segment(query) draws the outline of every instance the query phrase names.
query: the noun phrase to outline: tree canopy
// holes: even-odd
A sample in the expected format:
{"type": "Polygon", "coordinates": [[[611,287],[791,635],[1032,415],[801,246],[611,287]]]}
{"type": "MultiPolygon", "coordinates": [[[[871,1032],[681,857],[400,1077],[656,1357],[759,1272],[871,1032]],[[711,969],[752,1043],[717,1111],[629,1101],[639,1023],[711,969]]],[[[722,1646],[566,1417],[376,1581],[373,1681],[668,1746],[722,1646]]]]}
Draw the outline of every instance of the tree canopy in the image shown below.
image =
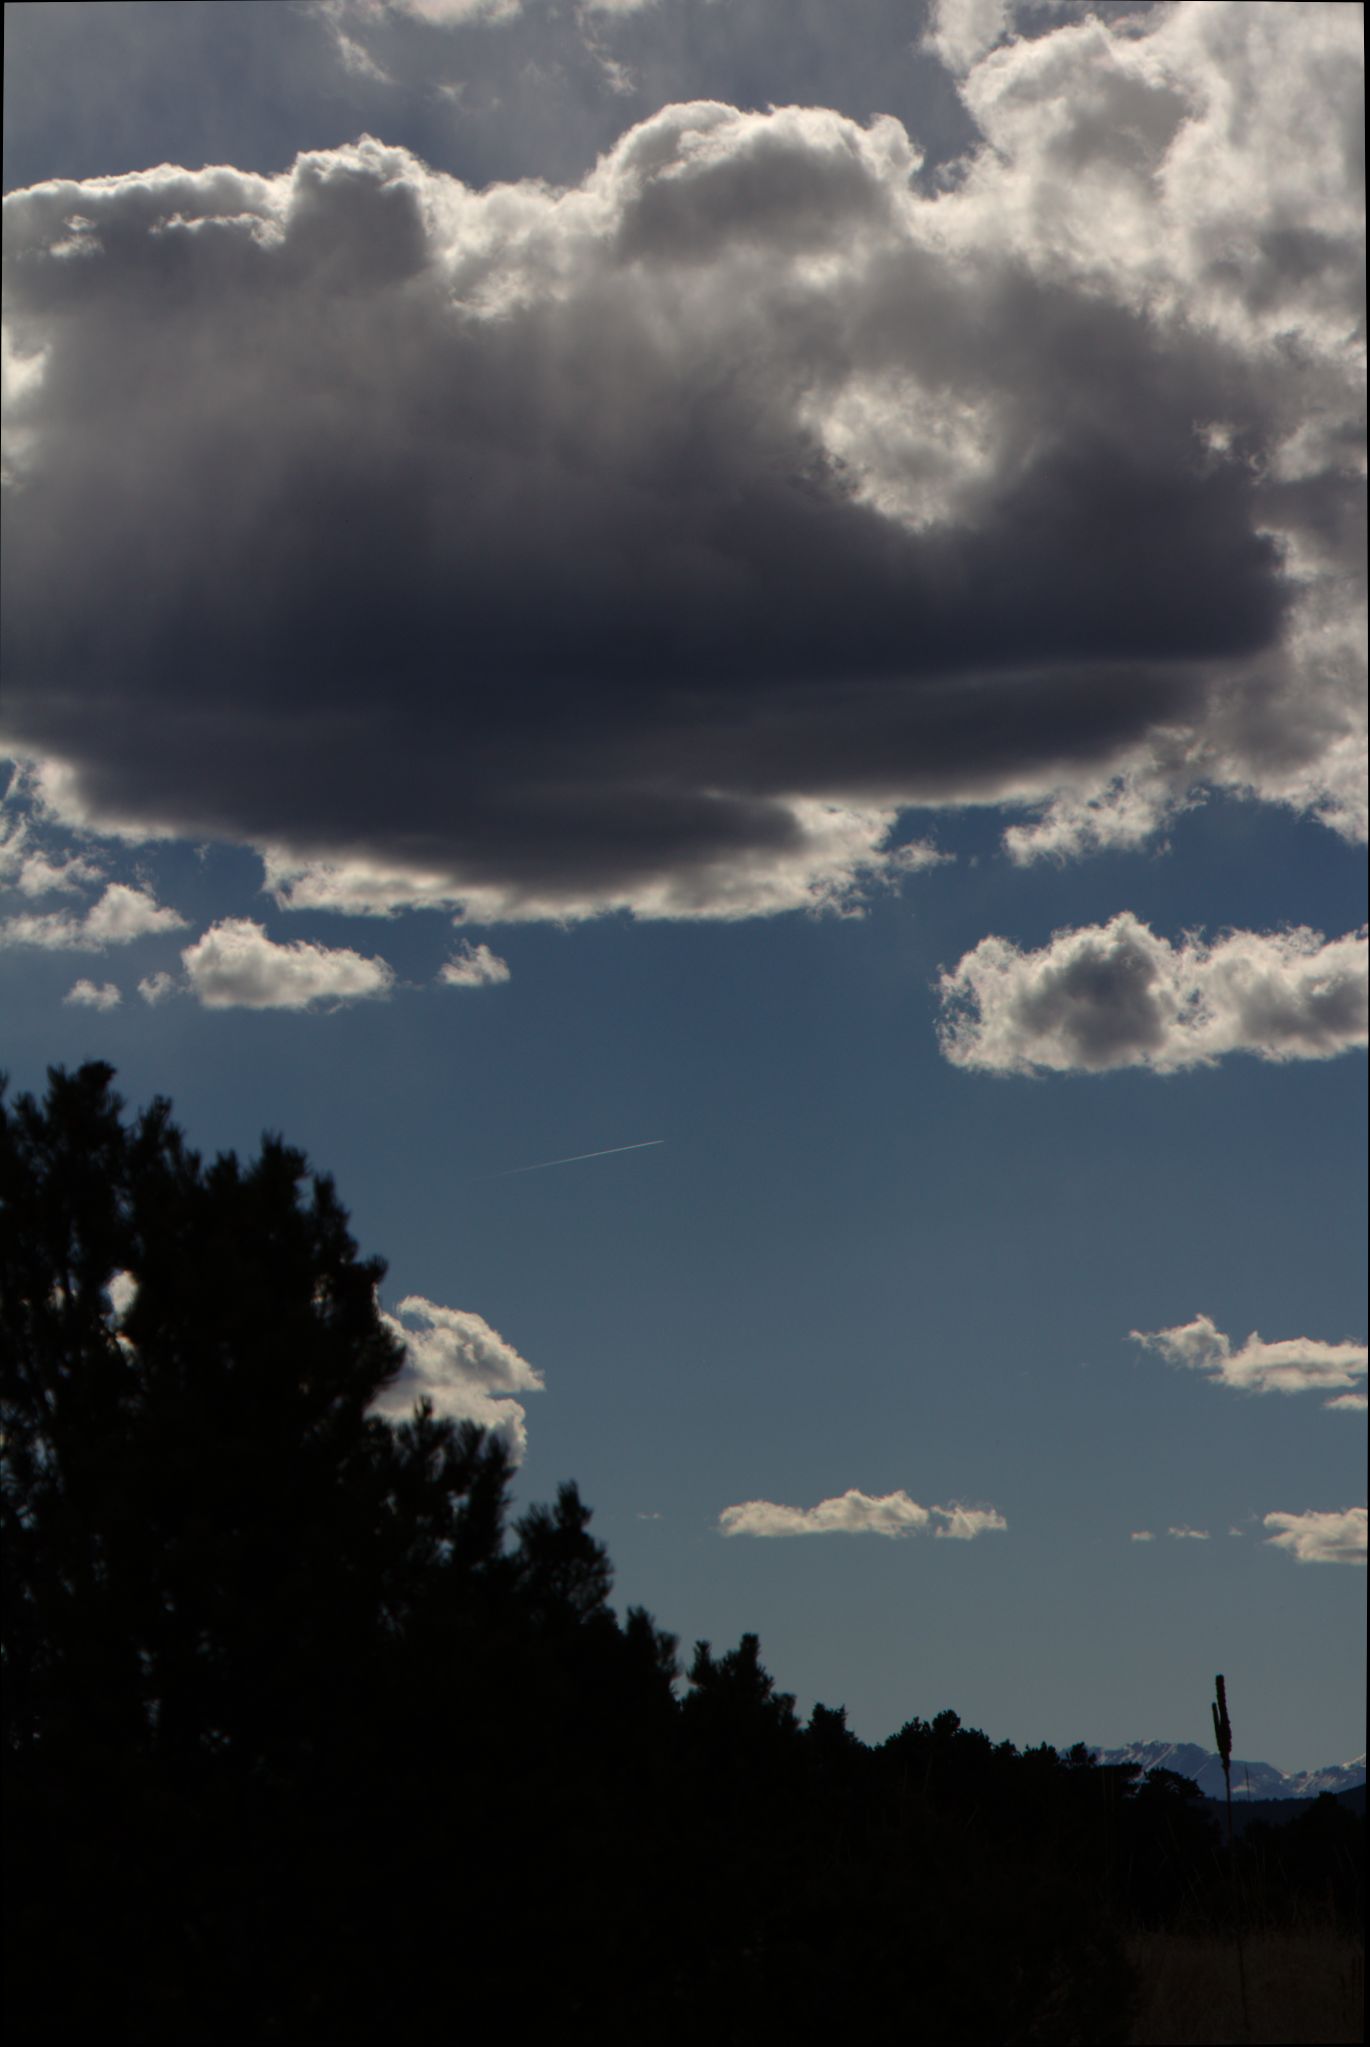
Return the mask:
{"type": "MultiPolygon", "coordinates": [[[[0,1121],[0,1348],[3,1352],[4,1730],[14,1955],[19,2008],[44,2038],[61,1942],[79,1925],[107,1966],[69,2026],[71,2038],[189,2038],[183,2004],[226,1925],[255,1926],[262,1979],[195,2017],[205,2039],[299,2023],[297,1966],[314,1943],[320,1975],[339,1966],[351,1942],[389,1923],[401,1954],[423,1921],[398,1909],[425,1857],[421,1842],[388,1895],[375,1867],[404,1836],[403,1799],[470,1797],[480,1817],[473,1839],[447,1837],[445,1854],[488,1853],[505,1829],[512,1771],[541,1714],[580,1698],[577,1664],[592,1643],[606,1722],[640,1697],[670,1709],[674,1646],[638,1613],[620,1630],[607,1604],[612,1572],[573,1484],[508,1530],[510,1461],[500,1437],[434,1416],[426,1402],[398,1426],[370,1410],[404,1360],[378,1309],[382,1261],[360,1258],[332,1183],[277,1137],[246,1167],[230,1154],[207,1164],[186,1144],[163,1100],[127,1121],[106,1064],[51,1074],[45,1102],[22,1096],[0,1121]],[[287,1962],[262,1903],[293,1871],[298,1893],[280,1915],[303,1951],[287,1962]],[[166,1999],[165,2034],[148,1999],[166,1999]],[[331,1895],[342,1880],[366,1899],[331,1895]],[[46,1949],[53,1978],[34,1974],[46,1949]]],[[[350,1994],[324,2024],[330,1994],[315,1984],[319,2031],[350,2038],[368,2005],[350,1994]]]]}

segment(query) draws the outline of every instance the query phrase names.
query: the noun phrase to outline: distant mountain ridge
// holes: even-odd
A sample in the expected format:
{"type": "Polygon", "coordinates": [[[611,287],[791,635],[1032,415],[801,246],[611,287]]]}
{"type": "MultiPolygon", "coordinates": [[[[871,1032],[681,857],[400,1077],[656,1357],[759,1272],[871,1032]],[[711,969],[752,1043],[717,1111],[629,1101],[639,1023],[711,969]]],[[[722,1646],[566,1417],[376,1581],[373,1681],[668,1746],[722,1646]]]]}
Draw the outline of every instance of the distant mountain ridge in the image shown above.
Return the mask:
{"type": "MultiPolygon", "coordinates": [[[[1296,1773],[1285,1773],[1266,1763],[1233,1758],[1231,1766],[1233,1800],[1312,1799],[1325,1792],[1335,1795],[1366,1783],[1366,1760],[1364,1755],[1351,1761],[1296,1773]]],[[[1106,1750],[1091,1746],[1090,1753],[1099,1762],[1110,1765],[1136,1763],[1144,1773],[1159,1767],[1195,1781],[1206,1797],[1222,1798],[1226,1795],[1221,1757],[1196,1744],[1151,1741],[1106,1750]]]]}

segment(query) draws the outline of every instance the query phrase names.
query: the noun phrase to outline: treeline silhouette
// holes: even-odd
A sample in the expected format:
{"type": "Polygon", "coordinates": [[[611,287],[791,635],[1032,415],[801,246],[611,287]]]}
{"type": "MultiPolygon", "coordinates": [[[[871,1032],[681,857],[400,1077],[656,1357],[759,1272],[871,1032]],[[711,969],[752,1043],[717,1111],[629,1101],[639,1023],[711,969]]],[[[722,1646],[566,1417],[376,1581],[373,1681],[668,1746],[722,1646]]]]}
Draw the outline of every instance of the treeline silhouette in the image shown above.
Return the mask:
{"type": "MultiPolygon", "coordinates": [[[[368,1411],[402,1362],[376,1307],[381,1262],[359,1258],[331,1183],[275,1138],[251,1165],[190,1151],[163,1101],[127,1122],[108,1065],[51,1071],[46,1099],[0,1103],[0,1340],[3,1344],[4,1855],[6,2023],[16,2041],[176,2043],[454,2041],[490,2028],[613,2042],[816,2040],[868,2026],[941,2042],[1124,2041],[1135,1991],[1124,1947],[1129,1931],[1227,1911],[1230,1875],[1203,1799],[1186,1779],[1099,1766],[1085,1752],[995,1745],[945,1711],[870,1748],[821,1704],[803,1725],[748,1634],[725,1655],[699,1643],[682,1683],[675,1642],[642,1609],[612,1612],[610,1564],[574,1485],[510,1523],[510,1461],[500,1439],[421,1410],[398,1426],[368,1411]]],[[[1362,1824],[1329,1802],[1257,1841],[1264,1913],[1289,1913],[1304,1894],[1350,1919],[1359,1912],[1362,1824]]]]}

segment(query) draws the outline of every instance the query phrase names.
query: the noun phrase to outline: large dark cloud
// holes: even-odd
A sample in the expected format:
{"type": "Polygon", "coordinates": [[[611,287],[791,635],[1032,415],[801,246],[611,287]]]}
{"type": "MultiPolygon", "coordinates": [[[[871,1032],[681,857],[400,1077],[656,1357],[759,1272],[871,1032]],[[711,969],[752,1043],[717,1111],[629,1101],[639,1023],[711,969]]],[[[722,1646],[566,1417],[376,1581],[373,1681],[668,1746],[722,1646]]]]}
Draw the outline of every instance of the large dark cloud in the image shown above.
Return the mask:
{"type": "MultiPolygon", "coordinates": [[[[1354,503],[1341,444],[1288,448],[1345,416],[1341,362],[1313,336],[1273,359],[1258,304],[1236,321],[1138,289],[1127,254],[1062,252],[1052,237],[1073,204],[1042,170],[1042,124],[1071,118],[1026,78],[999,81],[1023,164],[992,163],[940,201],[917,196],[904,130],[812,110],[748,117],[716,104],[669,108],[625,137],[581,186],[470,189],[374,142],[300,158],[288,179],[170,171],[30,189],[7,202],[12,326],[21,366],[10,510],[5,725],[15,749],[58,762],[67,813],[224,836],[393,878],[395,899],[445,893],[492,914],[575,914],[621,902],[647,914],[734,914],[801,901],[880,867],[880,840],[901,807],[1086,794],[1120,773],[1271,782],[1283,800],[1331,801],[1321,766],[1348,738],[1341,694],[1324,691],[1319,749],[1291,649],[1346,556],[1354,503]],[[1035,193],[1036,234],[1011,231],[1035,193]]],[[[1183,133],[1173,66],[1154,81],[1155,115],[1103,169],[1135,207],[1183,133]]],[[[1072,29],[1055,38],[1088,78],[1121,58],[1072,29]]],[[[1180,277],[1194,222],[1152,224],[1180,277]]]]}

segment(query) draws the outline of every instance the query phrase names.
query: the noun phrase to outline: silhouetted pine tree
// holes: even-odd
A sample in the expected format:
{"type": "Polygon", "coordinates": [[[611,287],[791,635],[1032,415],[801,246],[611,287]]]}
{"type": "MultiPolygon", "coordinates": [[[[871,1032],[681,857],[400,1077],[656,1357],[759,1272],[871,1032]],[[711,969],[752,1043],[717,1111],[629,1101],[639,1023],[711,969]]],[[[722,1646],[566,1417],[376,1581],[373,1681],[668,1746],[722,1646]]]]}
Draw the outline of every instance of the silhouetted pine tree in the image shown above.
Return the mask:
{"type": "MultiPolygon", "coordinates": [[[[381,1262],[359,1258],[331,1183],[276,1138],[248,1166],[191,1152],[162,1102],[126,1122],[107,1065],[89,1065],[0,1111],[0,1348],[2,1352],[6,2002],[13,2037],[47,2043],[358,2043],[453,2037],[490,2027],[665,2047],[884,2029],[943,2042],[1102,2042],[1126,2037],[1129,1989],[1118,1929],[1192,1895],[1211,1863],[1211,1831],[1183,1785],[987,1739],[946,1711],[869,1749],[825,1706],[803,1726],[748,1635],[721,1656],[701,1642],[679,1699],[674,1641],[639,1608],[615,1619],[611,1567],[574,1485],[509,1524],[510,1461],[500,1440],[419,1409],[401,1426],[371,1412],[402,1361],[376,1305],[381,1262]]],[[[1339,1822],[1320,1814],[1284,1855],[1306,1889],[1339,1822]]]]}
{"type": "Polygon", "coordinates": [[[57,2040],[381,2039],[430,2008],[433,1912],[462,1915],[498,1958],[530,1887],[503,1846],[521,1823],[548,1831],[536,1803],[599,1717],[611,1747],[617,1720],[644,1709],[671,1712],[672,1645],[640,1614],[621,1632],[607,1606],[611,1571],[573,1486],[505,1537],[509,1460],[500,1439],[420,1411],[397,1427],[368,1411],[402,1363],[376,1304],[381,1261],[359,1259],[331,1183],[275,1138],[249,1168],[228,1155],[205,1167],[159,1103],[127,1124],[107,1066],[95,1064],[52,1075],[44,1103],[23,1096],[0,1119],[0,1350],[3,1354],[4,1716],[10,2015],[26,2037],[57,2040]]]}

